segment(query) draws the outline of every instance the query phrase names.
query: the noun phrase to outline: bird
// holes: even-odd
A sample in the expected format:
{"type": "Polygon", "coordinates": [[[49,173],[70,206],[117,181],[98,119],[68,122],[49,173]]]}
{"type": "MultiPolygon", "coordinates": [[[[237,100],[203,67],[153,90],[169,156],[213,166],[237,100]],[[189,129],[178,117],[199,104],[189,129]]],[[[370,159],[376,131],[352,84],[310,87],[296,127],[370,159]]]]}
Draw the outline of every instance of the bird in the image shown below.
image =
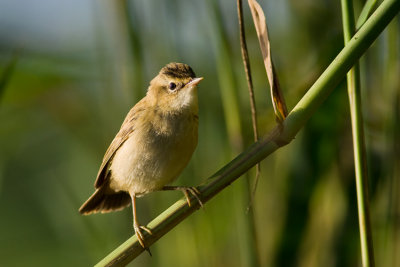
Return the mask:
{"type": "Polygon", "coordinates": [[[136,208],[136,199],[151,192],[165,190],[179,190],[183,192],[190,207],[191,203],[189,195],[193,195],[202,207],[199,190],[195,187],[168,185],[179,176],[188,163],[197,145],[198,139],[198,96],[197,87],[204,77],[197,77],[191,67],[187,64],[172,62],[163,67],[156,77],[152,79],[145,95],[128,113],[121,127],[105,153],[94,184],[95,191],[84,204],[80,207],[79,212],[84,215],[95,213],[104,213],[121,210],[132,204],[133,218],[133,227],[138,240],[141,246],[146,250],[144,231],[151,235],[151,229],[138,223],[136,208]]]}

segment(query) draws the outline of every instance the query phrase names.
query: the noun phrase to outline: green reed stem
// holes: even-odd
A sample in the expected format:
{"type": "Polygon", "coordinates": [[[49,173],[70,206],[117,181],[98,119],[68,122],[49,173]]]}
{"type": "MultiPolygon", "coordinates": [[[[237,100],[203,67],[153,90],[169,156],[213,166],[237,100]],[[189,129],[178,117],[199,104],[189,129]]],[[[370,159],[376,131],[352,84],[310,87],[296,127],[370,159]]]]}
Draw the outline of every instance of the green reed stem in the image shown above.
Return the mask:
{"type": "MultiPolygon", "coordinates": [[[[356,29],[358,29],[364,24],[368,17],[371,13],[377,2],[377,0],[367,0],[367,1],[364,5],[360,15],[357,21],[356,25],[356,29]]],[[[354,22],[354,17],[353,20],[354,22]]]]}
{"type": "MultiPolygon", "coordinates": [[[[357,195],[359,224],[361,248],[363,266],[366,267],[375,266],[374,257],[372,234],[370,222],[368,191],[368,180],[366,160],[365,141],[363,126],[362,106],[361,99],[361,94],[360,75],[359,64],[357,63],[347,74],[347,85],[352,127],[354,159],[357,195]]],[[[342,9],[343,23],[344,42],[346,46],[355,32],[355,24],[352,0],[341,0],[342,9]]]]}

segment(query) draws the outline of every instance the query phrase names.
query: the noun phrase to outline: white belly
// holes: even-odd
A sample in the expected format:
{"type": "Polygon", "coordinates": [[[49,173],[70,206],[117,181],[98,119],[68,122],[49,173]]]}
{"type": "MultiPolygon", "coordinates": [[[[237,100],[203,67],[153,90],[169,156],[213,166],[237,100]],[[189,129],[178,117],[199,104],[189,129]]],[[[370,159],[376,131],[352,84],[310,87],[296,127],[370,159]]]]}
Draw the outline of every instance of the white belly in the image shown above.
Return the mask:
{"type": "Polygon", "coordinates": [[[117,151],[112,161],[110,169],[111,170],[110,187],[116,191],[126,191],[138,195],[161,189],[165,185],[175,180],[187,164],[197,144],[197,124],[196,127],[181,129],[173,134],[160,137],[161,136],[152,131],[144,133],[134,132],[130,137],[117,151]]]}

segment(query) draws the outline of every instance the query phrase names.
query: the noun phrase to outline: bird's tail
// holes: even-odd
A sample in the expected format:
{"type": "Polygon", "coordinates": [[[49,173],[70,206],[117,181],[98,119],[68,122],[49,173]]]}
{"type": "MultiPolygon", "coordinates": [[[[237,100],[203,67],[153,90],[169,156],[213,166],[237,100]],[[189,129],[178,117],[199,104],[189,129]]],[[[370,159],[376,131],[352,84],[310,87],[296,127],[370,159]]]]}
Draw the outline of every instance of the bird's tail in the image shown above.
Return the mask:
{"type": "Polygon", "coordinates": [[[120,210],[130,205],[131,201],[130,195],[125,192],[119,192],[108,194],[105,192],[104,187],[101,187],[96,190],[84,204],[80,207],[79,212],[84,215],[88,215],[90,214],[99,212],[104,213],[120,210]]]}

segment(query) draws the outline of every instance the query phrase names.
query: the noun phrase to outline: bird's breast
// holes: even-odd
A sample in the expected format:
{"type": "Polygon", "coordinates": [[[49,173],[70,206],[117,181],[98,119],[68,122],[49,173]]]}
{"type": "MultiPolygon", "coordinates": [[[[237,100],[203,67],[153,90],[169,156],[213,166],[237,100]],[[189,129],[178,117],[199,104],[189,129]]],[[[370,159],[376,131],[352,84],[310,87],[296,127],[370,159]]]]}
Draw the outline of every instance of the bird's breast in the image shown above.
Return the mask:
{"type": "Polygon", "coordinates": [[[198,120],[196,114],[179,115],[159,114],[153,117],[151,121],[147,120],[142,124],[138,123],[138,128],[135,128],[130,136],[116,152],[110,168],[112,176],[110,180],[110,187],[117,191],[127,191],[138,195],[157,190],[174,180],[183,170],[188,163],[197,145],[198,133],[198,120]]]}

